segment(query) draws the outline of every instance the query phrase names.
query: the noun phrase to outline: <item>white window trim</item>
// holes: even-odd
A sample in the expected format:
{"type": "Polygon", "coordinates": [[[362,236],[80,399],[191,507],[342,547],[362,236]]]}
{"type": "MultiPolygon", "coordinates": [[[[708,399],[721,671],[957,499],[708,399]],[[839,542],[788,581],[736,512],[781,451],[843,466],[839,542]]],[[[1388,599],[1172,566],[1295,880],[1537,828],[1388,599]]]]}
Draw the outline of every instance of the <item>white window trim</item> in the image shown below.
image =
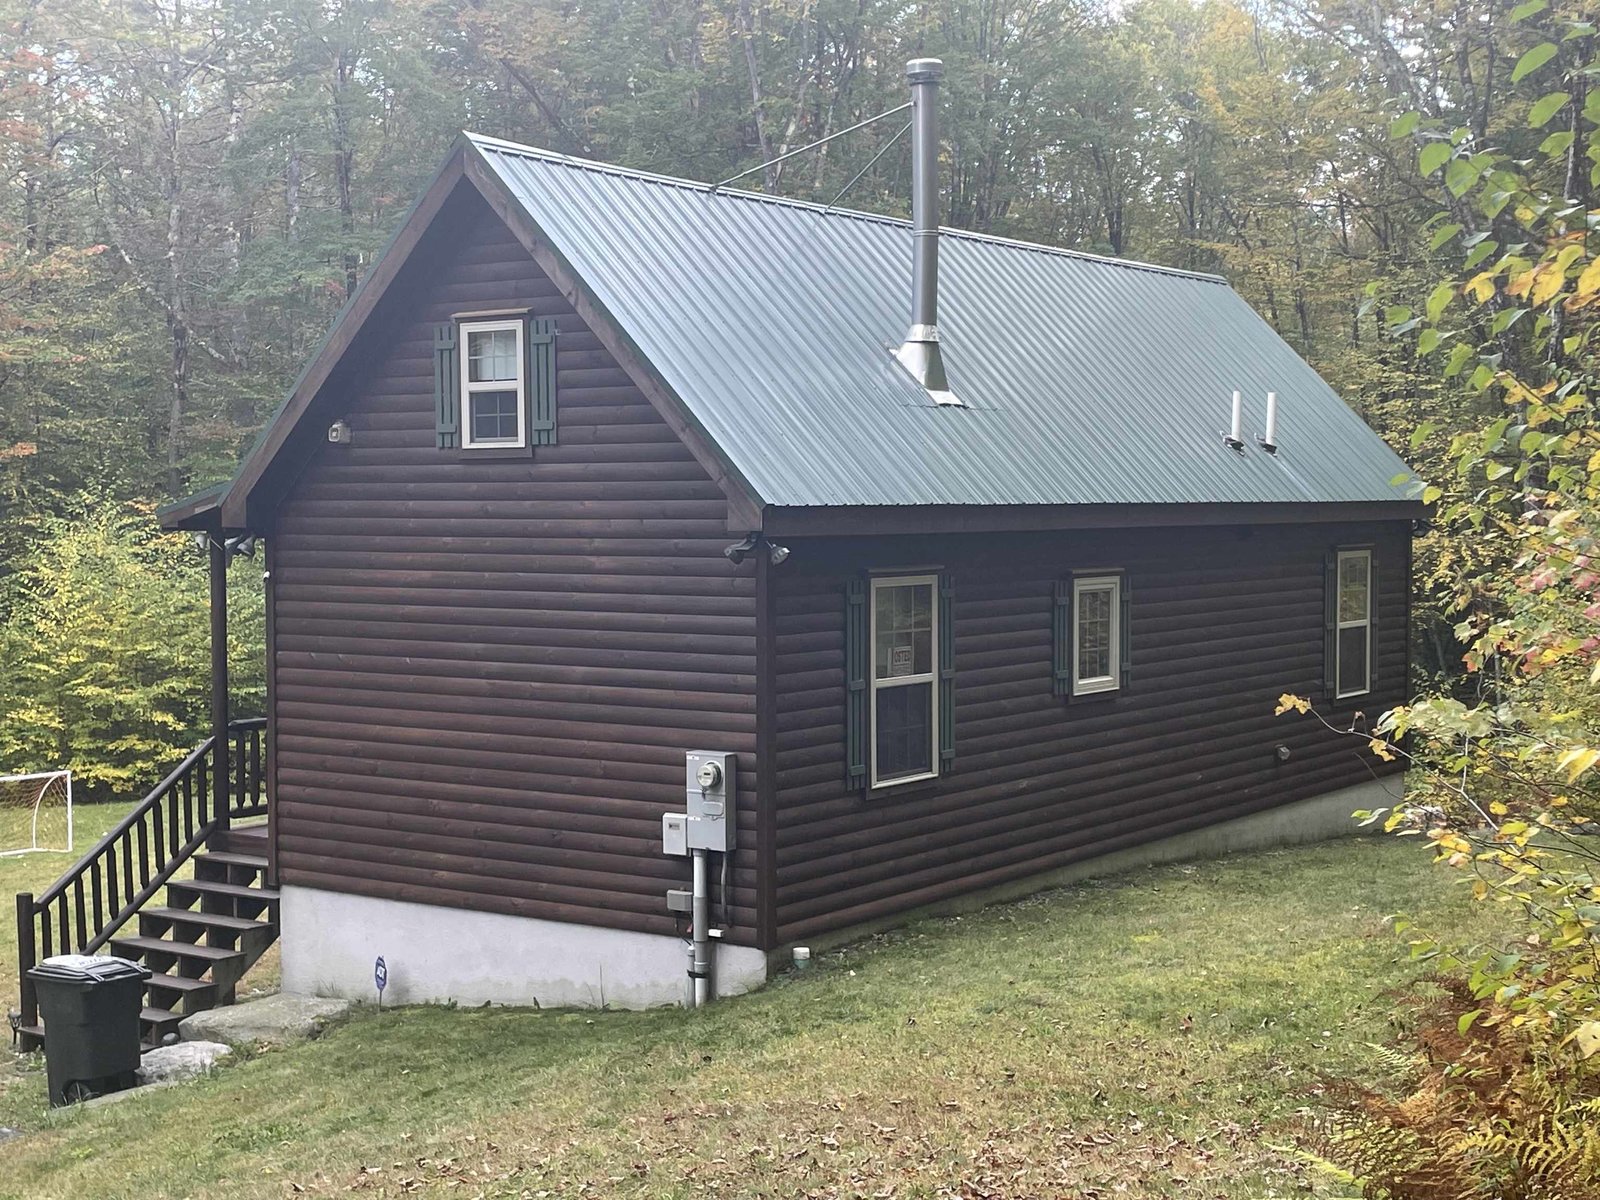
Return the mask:
{"type": "Polygon", "coordinates": [[[461,444],[464,449],[489,448],[525,448],[527,444],[527,372],[525,338],[525,321],[518,319],[461,322],[457,340],[460,347],[461,444]],[[516,406],[517,434],[514,440],[504,439],[477,440],[472,437],[472,395],[477,392],[506,391],[509,381],[492,381],[470,382],[470,334],[513,330],[516,343],[516,406]]]}
{"type": "Polygon", "coordinates": [[[870,786],[872,790],[885,789],[939,777],[939,756],[940,702],[938,681],[940,672],[939,584],[937,575],[872,577],[869,597],[868,662],[868,726],[870,786]],[[901,587],[927,584],[930,589],[930,672],[879,681],[877,677],[877,594],[881,587],[901,587]],[[919,684],[928,683],[930,695],[929,758],[932,768],[924,773],[880,781],[878,777],[877,744],[877,694],[880,689],[919,684]]]}
{"type": "Polygon", "coordinates": [[[1071,628],[1072,694],[1076,696],[1098,694],[1119,690],[1121,681],[1121,602],[1122,576],[1118,574],[1074,576],[1071,628]],[[1110,675],[1082,678],[1079,672],[1080,624],[1082,610],[1081,599],[1085,591],[1109,590],[1110,594],[1110,675]]]}
{"type": "Polygon", "coordinates": [[[1334,586],[1335,594],[1333,599],[1335,616],[1334,667],[1336,682],[1336,700],[1369,694],[1371,690],[1372,674],[1371,660],[1373,651],[1371,625],[1373,596],[1372,553],[1369,549],[1338,550],[1334,586]],[[1361,619],[1346,621],[1342,619],[1343,567],[1345,560],[1363,559],[1366,563],[1366,580],[1365,611],[1361,619]],[[1354,628],[1364,628],[1366,632],[1366,651],[1363,687],[1347,690],[1342,685],[1342,632],[1354,628]]]}

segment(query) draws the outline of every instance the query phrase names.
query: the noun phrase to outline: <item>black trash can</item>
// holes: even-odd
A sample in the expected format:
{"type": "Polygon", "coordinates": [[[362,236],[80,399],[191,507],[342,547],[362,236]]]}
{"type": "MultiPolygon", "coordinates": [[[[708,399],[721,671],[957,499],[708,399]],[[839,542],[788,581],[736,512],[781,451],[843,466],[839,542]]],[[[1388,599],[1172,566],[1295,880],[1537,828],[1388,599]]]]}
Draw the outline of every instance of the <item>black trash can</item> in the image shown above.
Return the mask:
{"type": "Polygon", "coordinates": [[[48,1086],[51,1106],[60,1106],[131,1087],[140,1061],[140,1017],[145,984],[151,973],[145,966],[113,956],[61,955],[46,959],[27,973],[35,985],[43,1021],[48,1086]]]}

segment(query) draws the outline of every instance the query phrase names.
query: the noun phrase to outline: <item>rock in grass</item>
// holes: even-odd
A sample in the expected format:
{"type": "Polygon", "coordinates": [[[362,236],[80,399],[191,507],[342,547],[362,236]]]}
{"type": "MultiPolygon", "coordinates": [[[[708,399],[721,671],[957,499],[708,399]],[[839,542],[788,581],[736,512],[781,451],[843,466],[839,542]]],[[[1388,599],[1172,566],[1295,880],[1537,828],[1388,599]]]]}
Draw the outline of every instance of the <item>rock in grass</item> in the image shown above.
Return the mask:
{"type": "Polygon", "coordinates": [[[269,997],[201,1012],[184,1018],[178,1026],[184,1041],[217,1041],[235,1045],[280,1045],[316,1037],[328,1023],[345,1014],[351,1006],[351,1001],[280,993],[269,997]]]}
{"type": "Polygon", "coordinates": [[[213,1041],[185,1041],[152,1049],[143,1055],[137,1074],[139,1085],[186,1080],[208,1073],[219,1059],[232,1053],[227,1045],[213,1041]]]}

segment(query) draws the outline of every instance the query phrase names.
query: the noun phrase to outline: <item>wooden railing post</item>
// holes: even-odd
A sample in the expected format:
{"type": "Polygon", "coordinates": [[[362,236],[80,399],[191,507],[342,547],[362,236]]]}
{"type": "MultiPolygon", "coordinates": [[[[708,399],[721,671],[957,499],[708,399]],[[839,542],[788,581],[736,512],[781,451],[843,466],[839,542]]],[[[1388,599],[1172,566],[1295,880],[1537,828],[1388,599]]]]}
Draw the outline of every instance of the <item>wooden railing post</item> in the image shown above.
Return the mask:
{"type": "Polygon", "coordinates": [[[34,897],[30,892],[16,894],[17,935],[21,1023],[26,1026],[38,1025],[37,995],[34,983],[29,977],[28,972],[37,962],[34,925],[34,897]]]}
{"type": "Polygon", "coordinates": [[[208,532],[209,600],[210,604],[212,763],[211,793],[213,818],[218,829],[227,830],[230,818],[230,745],[227,642],[227,598],[226,575],[228,555],[225,534],[218,526],[208,532]]]}

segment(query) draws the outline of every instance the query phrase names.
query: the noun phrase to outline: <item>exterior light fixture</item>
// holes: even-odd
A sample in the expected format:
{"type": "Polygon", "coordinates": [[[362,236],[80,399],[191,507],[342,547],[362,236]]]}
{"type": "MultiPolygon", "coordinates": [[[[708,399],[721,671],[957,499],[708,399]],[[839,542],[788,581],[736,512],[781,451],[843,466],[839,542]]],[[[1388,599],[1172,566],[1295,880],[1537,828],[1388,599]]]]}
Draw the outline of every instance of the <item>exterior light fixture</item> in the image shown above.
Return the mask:
{"type": "Polygon", "coordinates": [[[742,564],[746,557],[756,549],[760,539],[760,534],[752,532],[748,534],[740,541],[725,548],[723,552],[728,559],[736,565],[742,564]]]}

